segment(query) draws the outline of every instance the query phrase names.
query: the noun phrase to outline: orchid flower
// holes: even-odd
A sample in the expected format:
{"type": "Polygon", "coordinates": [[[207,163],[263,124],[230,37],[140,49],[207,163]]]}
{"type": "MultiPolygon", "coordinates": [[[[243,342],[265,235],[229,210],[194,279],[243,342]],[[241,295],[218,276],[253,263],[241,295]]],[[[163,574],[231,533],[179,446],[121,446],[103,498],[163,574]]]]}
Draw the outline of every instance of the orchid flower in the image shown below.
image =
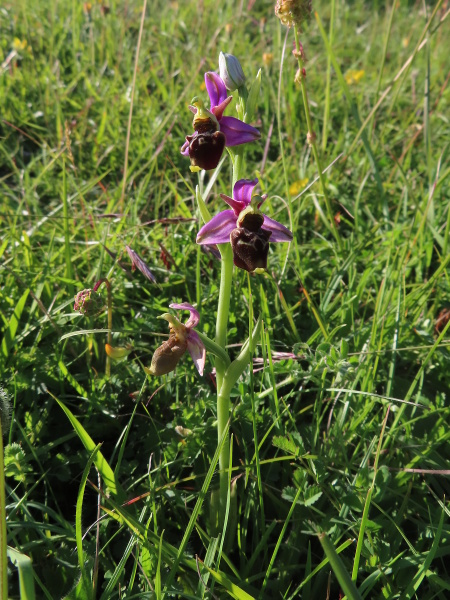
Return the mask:
{"type": "Polygon", "coordinates": [[[206,109],[203,102],[197,96],[192,100],[192,104],[189,108],[194,114],[193,124],[194,134],[186,136],[186,141],[181,148],[181,153],[185,156],[189,156],[191,161],[191,171],[208,170],[216,168],[222,155],[225,146],[231,147],[260,139],[260,132],[253,127],[234,117],[222,115],[226,108],[232,100],[232,96],[228,96],[225,84],[219,75],[214,72],[206,72],[205,77],[205,82],[210,101],[210,110],[206,109]]]}
{"type": "Polygon", "coordinates": [[[199,322],[199,314],[197,310],[188,303],[183,303],[179,304],[169,304],[170,308],[185,310],[189,310],[190,316],[186,323],[182,324],[177,318],[167,312],[159,317],[169,322],[169,339],[157,348],[153,356],[150,368],[145,368],[146,372],[151,375],[160,376],[168,373],[174,370],[178,362],[187,350],[190,354],[200,375],[203,375],[206,355],[205,347],[194,329],[199,322]]]}
{"type": "Polygon", "coordinates": [[[233,199],[221,193],[221,197],[232,209],[224,210],[215,216],[201,228],[197,235],[197,244],[220,244],[230,242],[232,246],[234,263],[237,267],[251,272],[266,268],[267,260],[269,239],[273,242],[290,242],[293,238],[292,232],[283,225],[267,216],[259,210],[266,198],[252,194],[259,179],[249,180],[242,179],[236,182],[233,191],[233,199]]]}

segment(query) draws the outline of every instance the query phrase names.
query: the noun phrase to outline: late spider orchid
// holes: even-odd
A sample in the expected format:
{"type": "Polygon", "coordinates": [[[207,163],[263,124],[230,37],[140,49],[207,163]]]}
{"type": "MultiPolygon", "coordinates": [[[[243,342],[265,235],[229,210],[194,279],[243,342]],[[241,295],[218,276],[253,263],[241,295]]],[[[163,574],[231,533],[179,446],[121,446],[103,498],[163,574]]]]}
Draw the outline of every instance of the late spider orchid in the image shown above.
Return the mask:
{"type": "Polygon", "coordinates": [[[174,370],[177,364],[186,351],[189,352],[200,375],[203,375],[206,355],[205,347],[194,329],[197,325],[199,321],[199,314],[197,310],[188,303],[183,303],[179,304],[169,304],[170,308],[185,310],[189,310],[190,316],[187,322],[183,324],[175,317],[167,312],[159,317],[169,322],[169,339],[157,348],[153,356],[150,368],[144,369],[148,374],[158,376],[164,375],[174,370]]]}
{"type": "Polygon", "coordinates": [[[210,101],[210,109],[208,110],[200,99],[196,97],[192,100],[192,106],[188,107],[195,115],[193,121],[194,134],[186,136],[186,141],[181,148],[181,153],[185,156],[189,156],[191,163],[190,171],[209,170],[217,167],[225,147],[231,147],[254,141],[260,138],[260,132],[250,125],[234,117],[223,115],[224,111],[231,101],[233,96],[228,96],[226,87],[224,82],[216,72],[206,72],[205,77],[205,83],[210,101]]]}
{"type": "Polygon", "coordinates": [[[267,216],[259,210],[266,198],[252,194],[259,179],[249,180],[242,179],[236,182],[233,191],[233,199],[221,193],[221,198],[230,206],[232,210],[225,210],[219,213],[201,228],[197,235],[197,244],[220,244],[230,242],[232,246],[234,264],[239,268],[252,272],[265,269],[267,265],[269,242],[290,242],[293,238],[292,232],[283,225],[267,216]]]}

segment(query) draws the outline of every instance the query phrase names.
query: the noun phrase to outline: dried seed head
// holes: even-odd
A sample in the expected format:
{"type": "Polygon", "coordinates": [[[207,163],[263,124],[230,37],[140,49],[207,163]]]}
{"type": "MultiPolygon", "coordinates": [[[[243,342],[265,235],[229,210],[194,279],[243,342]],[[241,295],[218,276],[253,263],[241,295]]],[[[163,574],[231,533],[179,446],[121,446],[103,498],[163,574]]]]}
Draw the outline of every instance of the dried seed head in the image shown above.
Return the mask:
{"type": "Polygon", "coordinates": [[[311,146],[313,145],[316,139],[316,135],[315,132],[311,131],[308,131],[307,136],[307,143],[311,146]]]}
{"type": "Polygon", "coordinates": [[[93,316],[99,313],[104,307],[104,302],[101,296],[98,292],[91,289],[86,289],[81,291],[75,296],[74,309],[76,311],[78,311],[84,315],[89,316],[93,316]]]}
{"type": "Polygon", "coordinates": [[[312,8],[312,4],[311,0],[277,0],[275,7],[275,15],[279,18],[283,25],[290,27],[294,26],[300,27],[302,23],[310,18],[312,8]]]}

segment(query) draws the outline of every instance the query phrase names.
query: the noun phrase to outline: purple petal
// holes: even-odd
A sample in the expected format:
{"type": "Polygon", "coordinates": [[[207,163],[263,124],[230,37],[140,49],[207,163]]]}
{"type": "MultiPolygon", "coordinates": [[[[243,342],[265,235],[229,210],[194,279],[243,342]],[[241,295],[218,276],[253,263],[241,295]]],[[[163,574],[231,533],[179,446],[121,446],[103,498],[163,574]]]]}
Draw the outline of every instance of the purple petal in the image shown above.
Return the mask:
{"type": "Polygon", "coordinates": [[[244,205],[244,207],[248,206],[251,202],[252,194],[255,187],[258,183],[258,179],[256,177],[254,180],[250,180],[242,179],[236,182],[233,191],[233,198],[244,205]]]}
{"type": "Polygon", "coordinates": [[[155,284],[157,280],[150,270],[145,262],[140,258],[138,254],[127,245],[125,247],[129,256],[131,259],[133,268],[137,268],[149,280],[155,284]]]}
{"type": "Polygon", "coordinates": [[[254,141],[260,138],[261,136],[260,132],[255,128],[234,117],[225,116],[220,119],[220,129],[225,135],[227,139],[226,146],[234,146],[254,141]]]}
{"type": "Polygon", "coordinates": [[[188,350],[197,369],[201,377],[203,374],[205,364],[206,354],[205,348],[199,337],[195,331],[191,330],[189,334],[187,342],[188,350]]]}
{"type": "Polygon", "coordinates": [[[218,105],[212,108],[211,111],[216,117],[219,122],[223,118],[223,113],[232,100],[232,96],[230,96],[227,98],[222,102],[218,105]]]}
{"type": "Polygon", "coordinates": [[[264,230],[269,231],[273,234],[270,238],[270,242],[288,242],[292,241],[293,237],[292,232],[283,225],[275,220],[272,219],[265,215],[264,216],[264,222],[262,228],[264,230]]]}
{"type": "MultiPolygon", "coordinates": [[[[189,145],[190,143],[187,139],[182,146],[181,145],[180,151],[183,156],[189,156],[189,145]]],[[[193,136],[197,135],[199,134],[195,131],[194,130],[193,136]]]]}
{"type": "Polygon", "coordinates": [[[240,212],[246,208],[247,204],[234,199],[224,194],[220,194],[220,196],[233,210],[237,219],[238,215],[239,217],[240,212]]]}
{"type": "Polygon", "coordinates": [[[223,81],[217,73],[213,72],[206,72],[205,75],[205,83],[208,94],[210,99],[211,105],[211,109],[216,106],[217,106],[227,98],[228,94],[225,85],[223,81]]]}
{"type": "Polygon", "coordinates": [[[188,320],[184,326],[190,328],[196,327],[200,319],[199,313],[190,303],[184,302],[186,303],[179,303],[181,304],[173,303],[168,306],[171,308],[182,310],[190,310],[190,316],[188,320]]]}
{"type": "Polygon", "coordinates": [[[201,228],[197,235],[197,239],[196,240],[197,244],[213,244],[230,243],[230,234],[232,230],[236,228],[236,216],[233,210],[225,210],[215,216],[201,228]]]}

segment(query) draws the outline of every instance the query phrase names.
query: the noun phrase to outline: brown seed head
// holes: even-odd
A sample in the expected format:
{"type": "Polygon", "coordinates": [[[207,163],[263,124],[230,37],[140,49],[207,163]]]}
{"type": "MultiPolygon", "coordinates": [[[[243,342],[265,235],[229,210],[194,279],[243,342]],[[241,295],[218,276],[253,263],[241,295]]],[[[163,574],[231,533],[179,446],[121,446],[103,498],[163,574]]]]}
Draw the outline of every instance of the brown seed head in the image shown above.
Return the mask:
{"type": "Polygon", "coordinates": [[[91,289],[86,289],[81,291],[75,296],[74,309],[76,311],[78,311],[84,315],[89,316],[93,316],[97,314],[102,310],[104,306],[104,302],[101,296],[98,292],[91,289]]]}
{"type": "Polygon", "coordinates": [[[275,7],[275,15],[279,18],[283,25],[290,27],[294,26],[300,27],[302,23],[310,18],[312,8],[312,4],[311,0],[277,0],[275,7]]]}

